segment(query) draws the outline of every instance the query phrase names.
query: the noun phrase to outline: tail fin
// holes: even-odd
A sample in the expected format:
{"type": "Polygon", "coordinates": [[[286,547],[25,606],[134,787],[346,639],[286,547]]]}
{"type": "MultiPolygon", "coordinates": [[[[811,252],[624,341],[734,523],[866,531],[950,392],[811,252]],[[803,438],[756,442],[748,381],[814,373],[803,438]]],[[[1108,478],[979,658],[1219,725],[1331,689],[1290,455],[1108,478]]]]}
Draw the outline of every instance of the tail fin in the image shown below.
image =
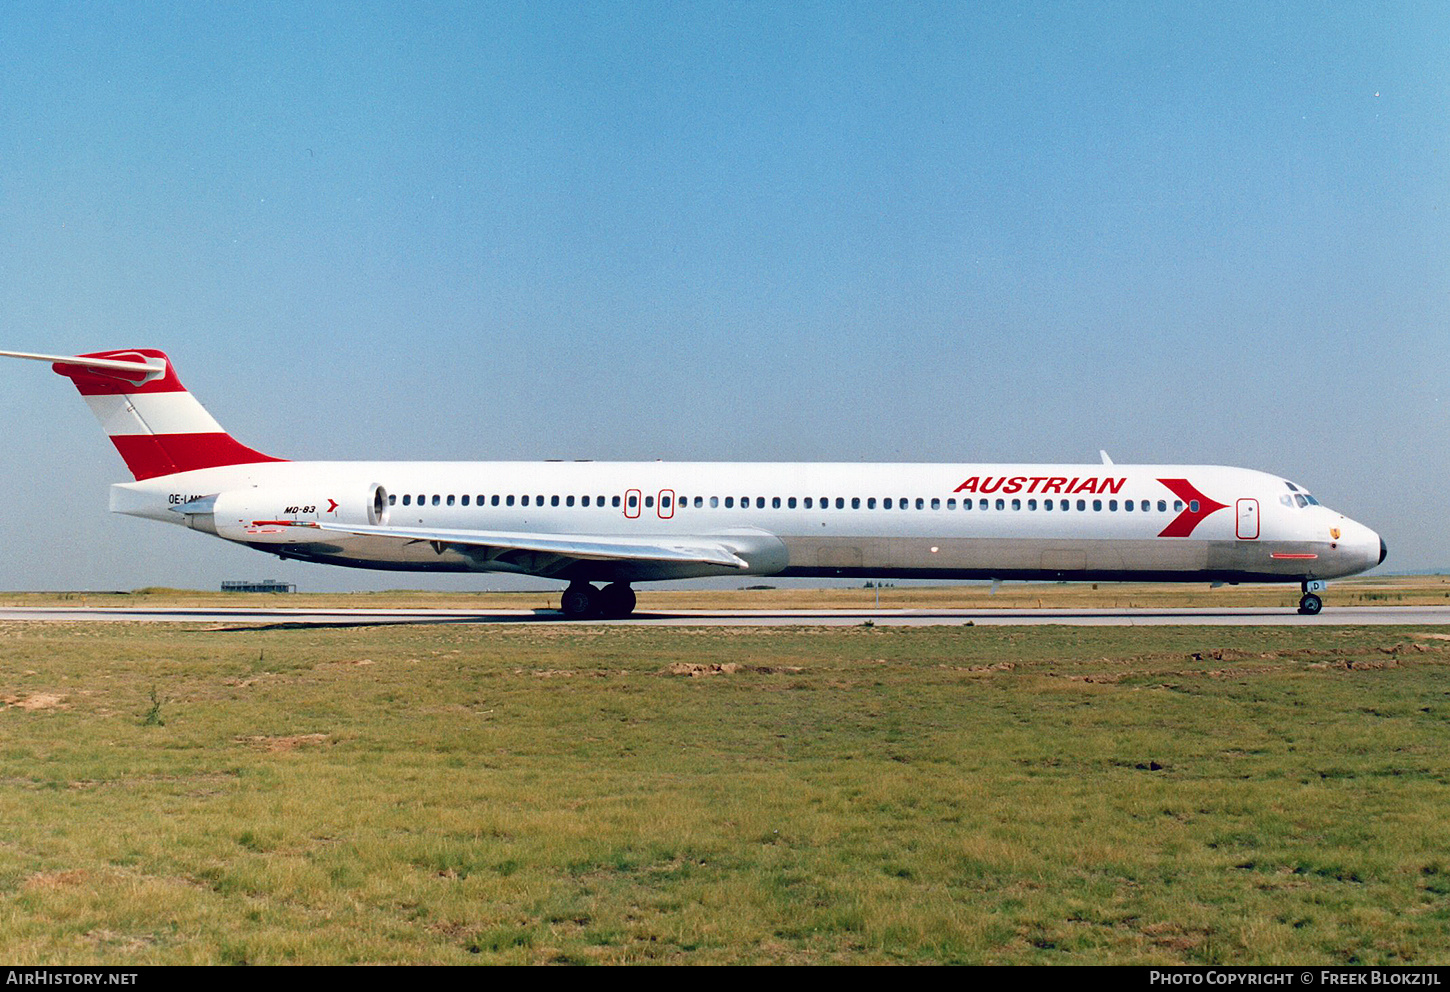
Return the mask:
{"type": "Polygon", "coordinates": [[[0,355],[52,361],[53,371],[72,380],[138,481],[170,474],[220,466],[282,461],[240,444],[224,430],[178,380],[172,363],[163,352],[152,349],[129,349],[69,357],[6,352],[0,355]]]}

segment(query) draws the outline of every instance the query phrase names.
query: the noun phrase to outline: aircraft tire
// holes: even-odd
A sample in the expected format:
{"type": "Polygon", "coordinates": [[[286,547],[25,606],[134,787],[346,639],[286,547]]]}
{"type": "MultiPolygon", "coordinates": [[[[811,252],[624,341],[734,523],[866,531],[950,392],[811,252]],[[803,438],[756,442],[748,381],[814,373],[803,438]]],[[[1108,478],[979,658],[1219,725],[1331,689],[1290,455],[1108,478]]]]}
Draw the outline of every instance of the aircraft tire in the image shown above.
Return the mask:
{"type": "Polygon", "coordinates": [[[600,612],[605,618],[618,619],[626,618],[632,614],[636,604],[636,597],[634,592],[627,583],[610,583],[600,593],[600,612]]]}
{"type": "Polygon", "coordinates": [[[1320,597],[1311,593],[1307,593],[1302,596],[1299,605],[1298,612],[1303,615],[1315,615],[1319,614],[1322,608],[1322,601],[1320,597]]]}
{"type": "Polygon", "coordinates": [[[599,611],[600,592],[587,583],[577,583],[569,586],[561,596],[560,609],[568,619],[586,619],[597,615],[599,611]]]}

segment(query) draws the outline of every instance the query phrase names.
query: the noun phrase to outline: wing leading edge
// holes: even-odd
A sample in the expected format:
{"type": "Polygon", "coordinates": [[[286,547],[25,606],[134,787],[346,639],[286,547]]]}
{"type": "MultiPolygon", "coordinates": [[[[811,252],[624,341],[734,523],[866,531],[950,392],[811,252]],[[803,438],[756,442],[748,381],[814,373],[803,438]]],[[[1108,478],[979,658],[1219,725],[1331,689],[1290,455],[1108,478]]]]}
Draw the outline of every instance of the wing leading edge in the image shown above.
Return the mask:
{"type": "Polygon", "coordinates": [[[570,535],[566,536],[535,533],[401,527],[385,525],[350,525],[319,521],[308,525],[328,531],[417,542],[432,542],[505,551],[528,551],[584,560],[645,561],[690,564],[705,564],[742,569],[748,569],[750,564],[723,544],[703,539],[670,539],[665,541],[614,536],[570,535]]]}

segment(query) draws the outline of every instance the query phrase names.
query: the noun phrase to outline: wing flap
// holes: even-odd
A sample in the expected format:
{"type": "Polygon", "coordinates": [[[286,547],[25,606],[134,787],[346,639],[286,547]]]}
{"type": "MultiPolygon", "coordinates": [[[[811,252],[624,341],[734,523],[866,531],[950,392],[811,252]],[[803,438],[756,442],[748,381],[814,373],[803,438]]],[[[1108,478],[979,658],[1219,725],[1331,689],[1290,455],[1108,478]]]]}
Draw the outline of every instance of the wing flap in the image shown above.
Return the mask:
{"type": "Polygon", "coordinates": [[[492,549],[536,552],[586,560],[626,560],[719,565],[739,569],[748,569],[749,563],[724,545],[707,539],[693,538],[637,538],[609,535],[568,535],[372,525],[349,525],[320,521],[313,525],[322,530],[359,535],[414,541],[425,541],[492,549]]]}

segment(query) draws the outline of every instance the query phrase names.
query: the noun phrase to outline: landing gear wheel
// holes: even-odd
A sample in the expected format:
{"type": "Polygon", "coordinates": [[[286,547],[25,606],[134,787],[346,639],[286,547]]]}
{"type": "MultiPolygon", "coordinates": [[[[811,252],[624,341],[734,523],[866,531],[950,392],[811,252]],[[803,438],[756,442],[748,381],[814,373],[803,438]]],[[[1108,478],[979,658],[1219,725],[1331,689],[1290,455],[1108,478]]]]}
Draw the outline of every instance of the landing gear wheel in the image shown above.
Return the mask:
{"type": "Polygon", "coordinates": [[[576,583],[569,586],[561,596],[560,607],[565,616],[570,619],[584,619],[597,615],[600,595],[593,586],[586,583],[576,583]]]}
{"type": "Polygon", "coordinates": [[[633,612],[636,602],[635,592],[625,583],[611,583],[602,589],[599,594],[601,615],[606,618],[618,619],[627,617],[633,612]]]}
{"type": "Polygon", "coordinates": [[[1322,608],[1322,601],[1320,597],[1312,593],[1305,593],[1301,598],[1298,609],[1298,613],[1305,615],[1315,615],[1319,614],[1322,608]]]}

